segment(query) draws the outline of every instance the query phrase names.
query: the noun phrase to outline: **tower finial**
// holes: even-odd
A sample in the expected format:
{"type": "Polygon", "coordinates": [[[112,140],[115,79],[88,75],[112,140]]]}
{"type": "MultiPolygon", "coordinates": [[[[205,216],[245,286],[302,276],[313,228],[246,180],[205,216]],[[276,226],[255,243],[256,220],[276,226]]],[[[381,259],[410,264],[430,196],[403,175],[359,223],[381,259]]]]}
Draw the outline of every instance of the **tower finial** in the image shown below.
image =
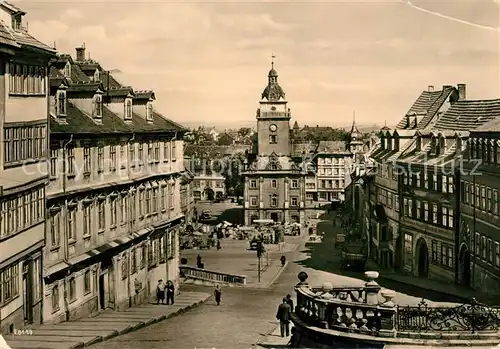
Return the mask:
{"type": "Polygon", "coordinates": [[[272,69],[274,68],[274,60],[276,57],[273,53],[271,57],[272,59],[271,61],[272,69]]]}
{"type": "Polygon", "coordinates": [[[353,110],[353,126],[355,123],[355,110],[353,110]]]}

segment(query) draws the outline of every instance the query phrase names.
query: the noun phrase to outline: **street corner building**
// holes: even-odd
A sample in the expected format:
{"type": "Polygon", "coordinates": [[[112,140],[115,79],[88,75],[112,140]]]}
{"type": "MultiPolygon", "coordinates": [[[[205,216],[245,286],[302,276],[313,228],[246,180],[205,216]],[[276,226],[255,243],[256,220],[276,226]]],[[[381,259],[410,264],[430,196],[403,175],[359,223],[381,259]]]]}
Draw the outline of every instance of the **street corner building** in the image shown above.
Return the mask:
{"type": "Polygon", "coordinates": [[[95,61],[85,58],[85,47],[78,47],[75,59],[66,54],[60,54],[50,63],[49,96],[50,151],[49,182],[46,189],[47,228],[44,255],[44,322],[61,322],[91,315],[108,308],[118,310],[152,300],[158,279],[178,281],[179,230],[188,218],[184,213],[189,211],[182,207],[187,201],[180,194],[190,195],[185,187],[189,180],[184,174],[183,153],[183,135],[186,129],[158,113],[154,107],[155,95],[153,91],[136,91],[119,83],[95,61]]]}
{"type": "Polygon", "coordinates": [[[262,93],[260,104],[256,114],[257,124],[257,136],[251,152],[248,154],[247,165],[243,174],[245,183],[244,192],[244,198],[245,224],[250,225],[254,220],[268,219],[281,223],[305,223],[305,202],[306,198],[305,179],[308,172],[307,159],[293,157],[290,135],[290,125],[291,113],[287,105],[284,91],[278,83],[278,75],[273,63],[268,75],[268,84],[262,93]]]}
{"type": "Polygon", "coordinates": [[[48,138],[47,125],[48,82],[47,75],[49,60],[55,56],[55,50],[38,41],[28,33],[23,18],[26,13],[13,5],[0,1],[0,43],[1,57],[0,82],[1,92],[0,120],[2,128],[0,145],[4,148],[0,152],[0,196],[2,212],[0,234],[0,333],[11,333],[17,328],[21,328],[27,323],[40,323],[42,319],[42,252],[45,236],[45,213],[44,202],[47,173],[48,138]]]}

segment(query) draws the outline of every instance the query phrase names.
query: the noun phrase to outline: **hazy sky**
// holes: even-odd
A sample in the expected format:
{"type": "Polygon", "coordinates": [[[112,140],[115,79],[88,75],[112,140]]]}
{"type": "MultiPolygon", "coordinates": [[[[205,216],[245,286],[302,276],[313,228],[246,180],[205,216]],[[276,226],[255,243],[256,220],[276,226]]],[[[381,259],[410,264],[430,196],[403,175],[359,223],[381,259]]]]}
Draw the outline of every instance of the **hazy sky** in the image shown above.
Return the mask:
{"type": "Polygon", "coordinates": [[[448,84],[466,83],[468,99],[499,98],[499,31],[487,29],[498,26],[498,5],[492,0],[416,1],[386,0],[305,2],[275,1],[252,2],[164,1],[38,1],[16,1],[27,13],[30,33],[52,46],[55,40],[58,51],[74,54],[74,48],[84,42],[91,57],[99,61],[108,69],[119,69],[118,80],[137,89],[155,89],[157,98],[157,108],[165,115],[179,122],[212,122],[216,124],[228,122],[254,122],[260,94],[266,85],[271,55],[275,54],[279,81],[286,93],[293,119],[301,123],[343,125],[350,123],[354,109],[358,123],[395,124],[405,113],[421,91],[433,84],[436,89],[448,84]]]}

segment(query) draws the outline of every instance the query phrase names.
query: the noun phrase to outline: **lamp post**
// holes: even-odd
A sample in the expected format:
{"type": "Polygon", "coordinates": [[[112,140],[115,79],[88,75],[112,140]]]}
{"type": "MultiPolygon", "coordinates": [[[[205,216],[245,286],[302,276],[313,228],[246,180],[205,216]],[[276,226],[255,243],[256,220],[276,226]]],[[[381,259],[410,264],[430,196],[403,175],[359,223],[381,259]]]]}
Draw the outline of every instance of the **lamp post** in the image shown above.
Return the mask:
{"type": "Polygon", "coordinates": [[[121,73],[121,70],[117,69],[109,69],[111,70],[106,70],[107,78],[106,95],[106,105],[109,105],[109,94],[110,82],[109,84],[110,78],[110,74],[113,73],[121,73]]]}

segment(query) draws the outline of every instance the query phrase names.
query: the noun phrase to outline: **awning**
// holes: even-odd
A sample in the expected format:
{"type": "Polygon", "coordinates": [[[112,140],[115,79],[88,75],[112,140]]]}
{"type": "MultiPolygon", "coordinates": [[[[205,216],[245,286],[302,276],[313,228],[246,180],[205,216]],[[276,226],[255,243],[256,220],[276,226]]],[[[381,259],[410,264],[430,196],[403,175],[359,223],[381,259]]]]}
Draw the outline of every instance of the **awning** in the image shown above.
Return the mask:
{"type": "MultiPolygon", "coordinates": [[[[69,267],[69,264],[65,262],[60,262],[53,265],[51,266],[44,271],[44,276],[48,277],[49,276],[53,274],[57,273],[69,267]]],[[[0,347],[1,349],[1,345],[0,347]]]]}
{"type": "Polygon", "coordinates": [[[385,212],[385,210],[383,206],[379,204],[376,204],[374,208],[374,219],[379,223],[380,223],[384,224],[388,222],[387,216],[385,212]]]}

